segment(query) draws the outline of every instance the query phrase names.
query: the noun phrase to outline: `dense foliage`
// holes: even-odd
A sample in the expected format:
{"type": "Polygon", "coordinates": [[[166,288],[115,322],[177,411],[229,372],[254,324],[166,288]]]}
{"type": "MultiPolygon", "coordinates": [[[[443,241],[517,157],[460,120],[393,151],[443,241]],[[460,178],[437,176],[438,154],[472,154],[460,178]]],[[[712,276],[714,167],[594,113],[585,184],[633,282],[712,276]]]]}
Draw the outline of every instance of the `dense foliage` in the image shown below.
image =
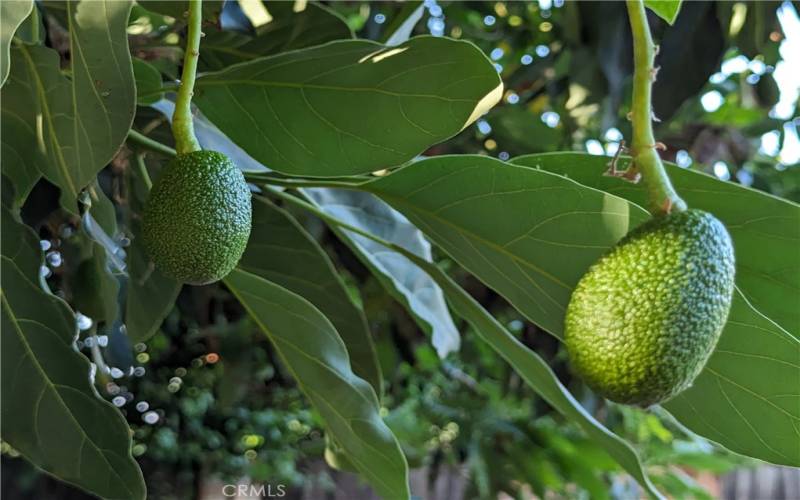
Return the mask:
{"type": "Polygon", "coordinates": [[[407,497],[409,469],[435,478],[461,476],[466,498],[555,494],[560,497],[629,498],[646,493],[711,499],[698,478],[761,461],[800,467],[797,392],[800,352],[799,179],[796,92],[788,76],[789,41],[783,27],[799,23],[793,5],[773,2],[654,2],[648,19],[660,48],[653,97],[655,132],[672,181],[689,206],[715,214],[730,230],[737,258],[736,293],[719,345],[693,386],[664,405],[643,410],[611,403],[592,393],[570,367],[562,344],[564,311],[574,286],[594,261],[648,215],[644,187],[602,174],[630,137],[632,42],[624,2],[205,2],[193,125],[201,146],[230,156],[253,187],[251,237],[241,262],[223,281],[206,286],[182,286],[152,264],[141,240],[143,207],[151,184],[174,155],[170,125],[187,32],[186,2],[132,1],[39,2],[3,0],[0,43],[2,90],[2,493],[9,498],[86,498],[154,498],[198,498],[220,484],[284,484],[291,496],[335,490],[354,472],[384,498],[407,497]]]}

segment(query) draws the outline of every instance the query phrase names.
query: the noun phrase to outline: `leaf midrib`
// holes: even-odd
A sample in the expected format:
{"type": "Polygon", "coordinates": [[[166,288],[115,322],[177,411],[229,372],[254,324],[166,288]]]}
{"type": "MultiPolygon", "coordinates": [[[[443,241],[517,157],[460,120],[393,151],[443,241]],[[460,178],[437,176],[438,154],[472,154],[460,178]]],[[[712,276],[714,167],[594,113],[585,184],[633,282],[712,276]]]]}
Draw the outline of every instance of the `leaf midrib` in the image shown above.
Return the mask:
{"type": "Polygon", "coordinates": [[[48,133],[51,142],[54,146],[57,161],[57,165],[60,169],[62,176],[66,181],[71,194],[77,197],[77,190],[70,175],[62,152],[62,148],[55,130],[55,125],[53,121],[43,84],[39,75],[35,64],[26,46],[22,44],[20,51],[24,56],[30,72],[36,86],[36,92],[42,107],[43,114],[47,123],[48,133]]]}
{"type": "Polygon", "coordinates": [[[471,238],[476,241],[489,247],[514,261],[522,264],[567,290],[571,290],[573,288],[549,273],[530,262],[505,249],[501,246],[471,231],[440,216],[435,213],[409,201],[402,197],[385,192],[370,186],[365,186],[369,191],[378,196],[385,199],[388,198],[399,204],[403,205],[409,208],[413,211],[419,212],[443,224],[452,228],[458,232],[471,238]]]}
{"type": "Polygon", "coordinates": [[[288,88],[304,90],[305,89],[324,90],[346,92],[372,92],[397,97],[424,98],[438,100],[449,103],[459,102],[474,103],[476,99],[462,98],[448,98],[443,96],[432,94],[422,94],[395,92],[374,87],[346,87],[333,85],[329,85],[261,80],[235,79],[222,78],[214,79],[201,79],[196,82],[196,87],[213,86],[217,86],[244,85],[256,87],[267,87],[288,88]]]}

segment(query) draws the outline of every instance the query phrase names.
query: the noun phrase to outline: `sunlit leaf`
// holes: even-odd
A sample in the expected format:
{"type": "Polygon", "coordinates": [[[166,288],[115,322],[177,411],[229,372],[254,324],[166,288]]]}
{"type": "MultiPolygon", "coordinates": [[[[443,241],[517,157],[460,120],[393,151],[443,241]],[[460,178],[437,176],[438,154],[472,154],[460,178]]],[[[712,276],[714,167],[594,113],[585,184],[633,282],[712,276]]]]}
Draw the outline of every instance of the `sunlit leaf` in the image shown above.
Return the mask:
{"type": "Polygon", "coordinates": [[[367,184],[364,188],[380,197],[408,217],[410,221],[463,266],[500,293],[540,326],[558,336],[562,335],[564,311],[573,287],[589,267],[601,254],[647,216],[639,208],[618,197],[588,188],[560,176],[528,168],[514,166],[491,158],[465,155],[436,157],[422,160],[367,184]]]}
{"type": "MultiPolygon", "coordinates": [[[[800,294],[800,261],[797,250],[800,246],[800,205],[733,183],[721,181],[713,177],[667,163],[666,168],[676,189],[690,206],[711,212],[726,225],[734,241],[737,265],[737,286],[752,305],[795,336],[800,339],[800,308],[788,298],[800,294]]],[[[608,158],[578,153],[556,153],[540,155],[529,155],[513,159],[512,163],[538,168],[568,177],[580,183],[624,198],[640,206],[647,206],[644,187],[601,175],[607,168],[608,158]]]]}
{"type": "Polygon", "coordinates": [[[332,176],[365,173],[400,164],[414,157],[431,145],[453,136],[495,104],[502,94],[502,85],[495,69],[484,55],[471,43],[433,37],[418,37],[391,49],[365,40],[340,41],[259,59],[199,77],[195,101],[206,116],[224,133],[256,160],[270,168],[284,173],[317,176],[332,176]]]}
{"type": "MultiPolygon", "coordinates": [[[[633,203],[544,170],[545,165],[577,165],[588,156],[567,153],[531,156],[526,161],[542,169],[516,166],[484,157],[441,157],[424,160],[364,186],[400,210],[458,262],[506,298],[530,320],[560,338],[563,334],[563,317],[572,289],[590,264],[625,233],[648,216],[646,211],[633,203]]],[[[736,408],[741,418],[729,420],[737,432],[709,435],[727,448],[788,466],[797,464],[797,429],[787,425],[800,419],[800,405],[792,405],[800,371],[795,363],[786,364],[785,359],[800,359],[800,342],[754,310],[743,300],[736,300],[719,345],[723,352],[729,344],[737,362],[715,352],[707,370],[702,373],[694,384],[704,389],[685,392],[683,399],[702,411],[680,413],[681,423],[701,434],[705,431],[703,420],[706,415],[736,408]],[[754,403],[773,394],[786,394],[785,406],[754,403]],[[770,421],[770,433],[753,433],[753,427],[762,425],[770,421]],[[736,381],[737,385],[718,385],[719,376],[736,381]],[[780,339],[782,352],[776,357],[776,338],[780,339]],[[718,406],[729,398],[735,398],[734,405],[718,406]],[[769,392],[761,393],[765,383],[771,384],[769,392]],[[762,369],[772,366],[783,370],[762,369]]],[[[759,203],[775,204],[773,211],[786,202],[744,189],[752,216],[760,211],[759,203]]],[[[719,186],[702,186],[707,177],[693,174],[695,182],[678,189],[688,195],[692,187],[712,201],[719,186]]],[[[738,223],[752,231],[771,231],[780,226],[771,224],[775,213],[767,214],[770,225],[738,223]]],[[[727,193],[727,203],[744,205],[740,198],[727,193]]],[[[798,219],[789,214],[784,239],[792,238],[789,221],[798,219]]],[[[734,232],[734,245],[740,260],[741,252],[734,232]]],[[[732,233],[737,229],[727,220],[732,233]]],[[[723,204],[724,194],[715,201],[723,204]]],[[[791,293],[780,300],[790,301],[791,293]]],[[[716,214],[715,206],[705,206],[716,214]]]]}

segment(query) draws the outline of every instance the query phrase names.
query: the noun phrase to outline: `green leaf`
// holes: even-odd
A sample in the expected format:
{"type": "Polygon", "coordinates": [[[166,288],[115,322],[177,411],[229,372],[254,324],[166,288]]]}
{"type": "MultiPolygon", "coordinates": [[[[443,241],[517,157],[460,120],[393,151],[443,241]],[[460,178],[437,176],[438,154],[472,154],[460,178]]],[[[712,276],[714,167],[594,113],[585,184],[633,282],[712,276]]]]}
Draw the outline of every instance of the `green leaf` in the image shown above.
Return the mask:
{"type": "Polygon", "coordinates": [[[73,343],[77,333],[75,318],[66,303],[42,289],[38,273],[42,260],[37,239],[33,231],[16,221],[8,210],[3,208],[2,231],[2,438],[34,464],[60,479],[104,498],[115,499],[145,499],[145,485],[138,466],[131,456],[130,431],[120,413],[109,403],[100,398],[93,387],[89,360],[75,350],[73,343]]]}
{"type": "Polygon", "coordinates": [[[371,386],[352,372],[346,348],[331,322],[316,308],[302,297],[264,279],[236,268],[224,281],[269,338],[305,394],[320,413],[332,438],[345,453],[350,462],[373,487],[378,494],[386,498],[409,498],[407,464],[395,437],[380,418],[378,400],[371,386]]]}
{"type": "MultiPolygon", "coordinates": [[[[28,155],[42,154],[46,160],[42,166],[42,174],[61,189],[61,205],[77,215],[77,195],[111,159],[124,140],[131,125],[135,108],[135,91],[126,34],[127,22],[131,1],[65,2],[70,34],[71,80],[62,75],[59,54],[50,48],[24,45],[12,50],[12,59],[19,62],[14,64],[9,82],[2,88],[3,113],[23,117],[35,112],[37,119],[27,124],[41,123],[41,136],[36,135],[35,148],[20,151],[28,155]]],[[[25,161],[29,165],[37,162],[29,157],[25,161]]]]}
{"type": "Polygon", "coordinates": [[[538,325],[559,337],[562,333],[564,311],[574,286],[593,262],[608,248],[647,217],[640,209],[615,196],[588,188],[560,176],[528,168],[514,166],[488,157],[463,155],[435,157],[423,160],[366,184],[363,188],[382,198],[398,210],[464,267],[500,293],[538,325]]]}
{"type": "Polygon", "coordinates": [[[681,5],[682,0],[644,0],[645,5],[672,26],[677,18],[681,5]]]}
{"type": "Polygon", "coordinates": [[[275,283],[305,298],[330,320],[341,336],[347,348],[353,370],[356,375],[369,382],[379,396],[382,392],[382,378],[374,346],[363,311],[353,303],[341,278],[325,252],[309,234],[287,213],[263,197],[256,197],[253,201],[252,232],[245,253],[237,266],[242,270],[275,283]]]}
{"type": "Polygon", "coordinates": [[[27,84],[25,80],[25,69],[18,55],[20,51],[14,50],[15,60],[9,79],[0,92],[0,129],[2,129],[0,152],[0,167],[14,187],[14,198],[12,205],[19,208],[26,199],[29,193],[41,176],[40,172],[44,170],[47,160],[39,147],[35,125],[37,121],[37,109],[31,105],[29,96],[23,86],[27,84]]]}
{"type": "MultiPolygon", "coordinates": [[[[188,0],[143,0],[138,2],[146,9],[152,12],[172,17],[178,20],[183,20],[187,17],[188,9],[188,0]]],[[[214,24],[218,23],[220,14],[225,0],[203,0],[202,18],[204,22],[214,24]]]]}
{"type": "Polygon", "coordinates": [[[585,433],[592,438],[651,494],[660,498],[660,495],[648,478],[636,453],[631,446],[592,417],[560,382],[544,360],[514,337],[476,301],[441,271],[430,263],[424,267],[442,288],[455,312],[469,322],[484,341],[490,344],[514,369],[527,384],[560,413],[578,424],[585,433]]]}
{"type": "Polygon", "coordinates": [[[386,46],[394,46],[405,42],[410,38],[416,25],[422,18],[426,11],[426,7],[423,2],[416,0],[411,0],[403,3],[402,9],[398,12],[392,21],[385,29],[385,40],[381,40],[386,46]]]}
{"type": "Polygon", "coordinates": [[[47,31],[43,20],[39,10],[31,10],[30,14],[28,15],[18,27],[14,35],[14,37],[25,43],[37,45],[44,44],[47,31]]]}
{"type": "MultiPolygon", "coordinates": [[[[737,285],[751,305],[800,339],[800,309],[790,297],[796,297],[800,290],[800,261],[797,250],[800,246],[800,206],[764,193],[667,163],[666,168],[676,189],[691,207],[705,210],[712,213],[726,225],[734,241],[737,264],[737,285]]],[[[538,168],[570,178],[580,183],[626,199],[640,206],[646,206],[646,193],[643,187],[601,175],[607,168],[608,158],[579,153],[556,153],[539,155],[528,155],[513,159],[512,163],[538,168]]]]}
{"type": "MultiPolygon", "coordinates": [[[[117,235],[116,210],[114,203],[107,196],[100,186],[96,179],[92,184],[88,186],[85,192],[85,196],[84,201],[89,203],[89,208],[88,213],[90,213],[99,229],[102,230],[104,237],[110,239],[117,235]]],[[[86,217],[86,213],[84,213],[84,220],[86,217]]]]}
{"type": "MultiPolygon", "coordinates": [[[[432,343],[441,359],[460,348],[460,335],[452,319],[440,288],[430,277],[406,257],[356,233],[334,227],[332,228],[370,270],[383,286],[410,314],[424,331],[430,334],[432,343]]],[[[401,214],[372,194],[357,191],[319,188],[302,190],[304,194],[324,212],[371,234],[380,235],[383,239],[398,245],[428,261],[432,260],[432,248],[422,233],[401,214]]]]}
{"type": "Polygon", "coordinates": [[[142,178],[132,173],[129,168],[127,185],[129,190],[127,196],[130,206],[128,225],[132,234],[132,243],[127,249],[127,262],[128,278],[125,312],[125,321],[128,335],[132,342],[142,342],[148,339],[156,332],[171,309],[181,289],[181,284],[170,278],[165,276],[151,262],[143,246],[141,238],[141,212],[149,190],[142,178]]]}
{"type": "Polygon", "coordinates": [[[451,137],[475,120],[498,101],[502,94],[502,84],[494,67],[478,48],[467,42],[426,36],[414,38],[399,46],[387,48],[372,42],[360,40],[333,42],[322,46],[294,51],[236,65],[223,71],[201,76],[197,82],[196,104],[218,128],[256,160],[270,168],[287,174],[317,176],[339,176],[370,172],[405,162],[432,145],[451,137]]]}
{"type": "Polygon", "coordinates": [[[549,127],[536,115],[527,110],[512,106],[505,106],[494,110],[485,118],[492,128],[492,138],[496,140],[498,149],[513,155],[533,152],[555,151],[562,141],[562,133],[559,129],[549,127]]]}
{"type": "Polygon", "coordinates": [[[10,48],[12,39],[17,29],[28,16],[31,12],[34,4],[32,0],[5,0],[0,3],[0,87],[4,84],[9,73],[10,63],[10,48]]]}
{"type": "Polygon", "coordinates": [[[96,242],[89,242],[91,255],[77,265],[75,273],[72,277],[73,289],[72,303],[77,310],[99,323],[104,323],[108,326],[114,325],[119,309],[117,299],[119,291],[119,283],[108,267],[105,247],[96,242]]]}
{"type": "MultiPolygon", "coordinates": [[[[741,293],[737,291],[728,321],[718,344],[701,375],[696,379],[692,387],[664,405],[678,420],[695,432],[723,445],[735,452],[774,463],[798,467],[800,463],[800,396],[798,392],[800,377],[800,342],[747,304],[741,293]]],[[[796,301],[794,297],[787,297],[787,301],[796,301]]]]}
{"type": "MultiPolygon", "coordinates": [[[[37,146],[37,134],[33,125],[36,121],[36,109],[26,105],[27,97],[23,88],[18,82],[10,90],[3,86],[0,110],[0,126],[2,130],[0,156],[2,160],[0,164],[2,171],[12,183],[15,195],[12,203],[13,207],[20,207],[40,177],[40,172],[44,167],[44,158],[37,146]]],[[[25,20],[31,17],[33,2],[12,0],[0,3],[0,79],[0,86],[5,83],[9,73],[11,58],[10,45],[15,32],[25,20]]],[[[24,61],[15,56],[14,76],[18,81],[24,73],[24,61]]]]}
{"type": "MultiPolygon", "coordinates": [[[[230,158],[237,167],[244,172],[268,172],[269,170],[251,157],[214,126],[209,120],[205,118],[199,110],[193,108],[192,120],[198,141],[203,149],[221,152],[230,158]]],[[[171,123],[175,107],[173,102],[167,99],[163,99],[151,106],[161,112],[167,120],[171,123]]]]}
{"type": "Polygon", "coordinates": [[[201,42],[200,57],[201,63],[210,69],[220,69],[233,64],[279,53],[318,45],[335,40],[353,38],[353,33],[339,14],[321,5],[309,4],[300,12],[282,11],[268,23],[259,27],[257,36],[253,37],[232,31],[218,31],[207,33],[201,42]]]}
{"type": "MultiPolygon", "coordinates": [[[[364,186],[400,210],[458,262],[506,298],[529,319],[556,336],[562,337],[564,312],[573,288],[589,266],[627,231],[648,216],[645,210],[633,203],[544,170],[556,164],[576,166],[589,155],[555,154],[528,157],[523,160],[542,169],[515,166],[484,157],[440,157],[424,160],[364,186]]],[[[683,397],[700,412],[680,412],[681,422],[697,433],[706,432],[705,415],[727,413],[731,405],[719,406],[719,402],[732,398],[740,417],[737,432],[707,436],[732,450],[777,463],[796,465],[798,436],[787,433],[786,422],[800,420],[800,406],[793,400],[799,375],[796,364],[786,364],[785,359],[800,359],[800,341],[762,317],[743,300],[735,301],[720,342],[720,349],[738,352],[736,363],[727,358],[702,372],[694,384],[704,389],[685,392],[683,397]],[[752,403],[760,398],[770,398],[772,394],[785,394],[785,406],[752,403]],[[726,386],[708,380],[717,377],[712,371],[739,384],[726,386]],[[767,369],[756,376],[744,368],[751,361],[755,370],[781,366],[782,370],[767,369]],[[774,335],[781,339],[781,356],[777,358],[774,335]],[[752,428],[770,428],[759,440],[752,428]],[[771,390],[761,394],[767,384],[771,390]]],[[[752,210],[750,218],[762,213],[757,199],[765,198],[775,211],[786,202],[744,189],[745,198],[731,194],[716,184],[710,187],[702,184],[709,178],[692,174],[697,184],[677,188],[687,195],[694,189],[699,201],[703,192],[719,205],[727,195],[730,203],[739,203],[752,210]]],[[[791,235],[790,222],[799,220],[792,214],[784,214],[773,220],[774,213],[761,216],[780,225],[787,216],[785,234],[791,235]]],[[[753,246],[759,241],[764,252],[764,239],[774,230],[757,224],[746,229],[760,232],[759,239],[753,238],[753,246]]],[[[734,243],[740,262],[743,253],[734,234],[734,243]]],[[[723,218],[733,233],[738,228],[723,218]]],[[[601,162],[597,171],[600,177],[605,168],[601,162]]],[[[768,245],[781,245],[778,237],[768,245]]],[[[788,300],[795,295],[786,293],[783,300],[788,300]]],[[[712,205],[711,211],[723,217],[712,205]]]]}
{"type": "MultiPolygon", "coordinates": [[[[605,427],[590,415],[560,382],[544,360],[525,346],[510,333],[473,298],[433,263],[408,251],[383,245],[386,249],[398,252],[426,273],[442,290],[456,313],[468,321],[482,339],[486,342],[512,366],[528,385],[558,411],[575,422],[644,487],[656,497],[661,497],[645,473],[636,453],[627,443],[605,427]]],[[[431,166],[423,166],[418,170],[423,170],[431,166]]]]}
{"type": "Polygon", "coordinates": [[[142,105],[148,105],[156,103],[161,99],[163,95],[160,91],[162,84],[162,80],[160,72],[152,65],[138,58],[133,58],[132,60],[137,96],[137,104],[142,105]]]}

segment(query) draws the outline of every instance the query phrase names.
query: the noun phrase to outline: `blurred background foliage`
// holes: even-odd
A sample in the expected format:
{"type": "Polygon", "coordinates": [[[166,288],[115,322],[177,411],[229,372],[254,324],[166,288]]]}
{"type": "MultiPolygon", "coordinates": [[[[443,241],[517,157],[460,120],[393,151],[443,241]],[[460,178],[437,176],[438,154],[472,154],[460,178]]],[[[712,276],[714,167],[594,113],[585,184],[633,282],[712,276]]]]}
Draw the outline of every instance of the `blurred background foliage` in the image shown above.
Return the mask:
{"type": "MultiPolygon", "coordinates": [[[[79,345],[87,355],[111,367],[99,380],[100,392],[124,412],[134,433],[134,452],[146,476],[151,499],[202,498],[208,481],[285,484],[294,498],[334,489],[339,473],[319,466],[326,445],[318,420],[266,341],[222,285],[184,287],[172,312],[153,338],[128,350],[117,327],[99,330],[87,319],[79,345]]],[[[313,219],[307,226],[320,239],[365,309],[386,380],[383,414],[403,446],[412,468],[422,468],[432,481],[439,475],[456,475],[464,498],[496,498],[501,491],[515,498],[637,498],[639,489],[602,450],[535,396],[500,358],[461,325],[462,349],[441,361],[408,313],[391,299],[355,256],[313,219]]],[[[466,39],[480,46],[507,84],[502,103],[456,137],[425,154],[478,153],[507,159],[518,154],[564,150],[613,155],[630,135],[628,115],[632,50],[624,2],[322,2],[361,38],[383,41],[419,7],[423,13],[413,33],[466,39]]],[[[671,162],[800,202],[800,145],[796,104],[800,85],[800,18],[789,2],[686,1],[675,25],[669,28],[653,15],[650,20],[661,47],[654,96],[656,135],[668,147],[664,155],[671,162]]],[[[527,344],[545,357],[586,408],[636,446],[658,487],[675,498],[714,498],[720,495],[718,478],[733,469],[754,464],[686,431],[664,412],[648,413],[598,400],[571,375],[561,346],[516,313],[497,294],[452,268],[463,285],[527,344]]],[[[135,5],[129,28],[133,53],[157,68],[167,82],[177,77],[184,22],[170,1],[135,5]]],[[[207,69],[230,63],[225,47],[239,47],[254,36],[280,32],[287,27],[265,23],[264,13],[275,14],[294,4],[228,1],[213,3],[206,29],[208,51],[203,63],[207,69]]],[[[3,495],[7,498],[82,498],[86,495],[39,474],[3,444],[3,495]]],[[[59,252],[47,253],[54,290],[71,275],[93,271],[72,265],[89,251],[66,226],[53,223],[42,239],[60,241],[59,252]]],[[[140,108],[136,126],[167,142],[172,140],[160,114],[140,108]]],[[[37,187],[22,213],[30,220],[50,212],[39,201],[56,199],[44,184],[37,187]]],[[[100,189],[114,200],[119,165],[112,164],[102,173],[100,189]]],[[[59,18],[50,10],[46,21],[52,46],[59,47],[59,18]]],[[[261,53],[292,48],[290,44],[260,46],[261,53]]],[[[147,83],[147,68],[137,68],[139,86],[147,83]]],[[[91,317],[116,317],[115,313],[92,311],[91,317]]],[[[71,294],[79,310],[80,289],[71,294]]]]}

